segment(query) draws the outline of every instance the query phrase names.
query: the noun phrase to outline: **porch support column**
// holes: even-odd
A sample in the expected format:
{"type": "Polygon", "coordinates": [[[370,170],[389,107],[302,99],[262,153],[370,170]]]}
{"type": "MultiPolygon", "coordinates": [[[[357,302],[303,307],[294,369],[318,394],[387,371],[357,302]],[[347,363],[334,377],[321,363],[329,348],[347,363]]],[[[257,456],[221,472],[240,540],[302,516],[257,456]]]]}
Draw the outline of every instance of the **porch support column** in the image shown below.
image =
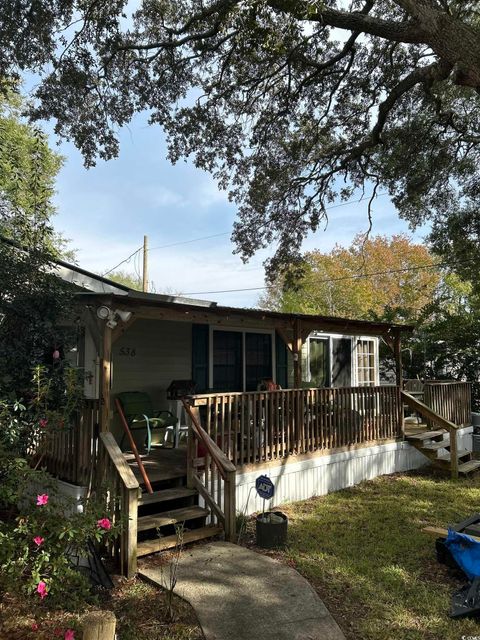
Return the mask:
{"type": "Polygon", "coordinates": [[[110,407],[111,403],[111,371],[112,349],[112,329],[105,324],[104,326],[102,352],[101,371],[101,400],[100,431],[109,431],[110,423],[111,411],[110,407]]]}
{"type": "Polygon", "coordinates": [[[395,334],[393,341],[393,348],[396,366],[396,382],[398,390],[398,430],[400,436],[404,438],[405,433],[404,410],[403,402],[401,394],[401,390],[403,390],[403,375],[401,341],[401,334],[399,332],[395,334]]]}
{"type": "Polygon", "coordinates": [[[403,369],[402,362],[401,339],[401,334],[397,333],[394,337],[394,352],[396,367],[396,382],[397,386],[403,389],[403,369]]]}
{"type": "Polygon", "coordinates": [[[300,388],[302,379],[302,371],[301,354],[302,344],[301,321],[297,319],[294,321],[293,334],[293,342],[292,347],[294,371],[294,388],[300,388]]]}

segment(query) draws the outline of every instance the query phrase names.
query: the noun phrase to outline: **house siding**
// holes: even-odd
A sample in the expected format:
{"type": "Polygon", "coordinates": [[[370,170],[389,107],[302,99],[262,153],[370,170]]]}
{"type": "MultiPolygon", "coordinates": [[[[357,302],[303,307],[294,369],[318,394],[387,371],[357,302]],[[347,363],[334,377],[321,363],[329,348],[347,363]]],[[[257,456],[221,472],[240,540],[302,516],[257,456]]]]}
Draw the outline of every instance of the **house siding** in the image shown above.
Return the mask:
{"type": "Polygon", "coordinates": [[[170,321],[141,320],[135,322],[129,330],[115,342],[112,350],[113,368],[112,391],[113,395],[123,391],[144,391],[150,394],[155,405],[165,400],[165,392],[172,380],[177,379],[190,379],[192,362],[192,324],[186,322],[182,323],[170,321]]]}
{"type": "MultiPolygon", "coordinates": [[[[356,485],[363,481],[373,479],[379,476],[416,469],[429,464],[429,460],[407,442],[392,442],[386,444],[307,458],[296,461],[290,460],[255,471],[244,473],[239,469],[236,476],[236,506],[237,512],[248,514],[260,511],[264,508],[263,500],[255,492],[255,480],[261,474],[267,475],[275,485],[275,497],[271,504],[266,503],[268,508],[286,503],[323,495],[356,485]]],[[[471,448],[472,426],[458,430],[458,450],[471,448]]]]}

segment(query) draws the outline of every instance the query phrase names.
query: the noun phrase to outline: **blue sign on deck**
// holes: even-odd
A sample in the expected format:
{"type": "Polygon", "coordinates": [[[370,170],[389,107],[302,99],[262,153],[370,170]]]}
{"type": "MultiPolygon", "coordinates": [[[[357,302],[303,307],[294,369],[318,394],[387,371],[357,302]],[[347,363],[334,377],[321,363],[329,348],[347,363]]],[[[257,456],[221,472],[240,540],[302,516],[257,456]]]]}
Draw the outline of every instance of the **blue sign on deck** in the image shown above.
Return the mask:
{"type": "Polygon", "coordinates": [[[275,488],[271,480],[266,475],[260,475],[256,480],[256,490],[258,494],[261,498],[269,500],[269,499],[273,498],[275,492],[275,488]]]}

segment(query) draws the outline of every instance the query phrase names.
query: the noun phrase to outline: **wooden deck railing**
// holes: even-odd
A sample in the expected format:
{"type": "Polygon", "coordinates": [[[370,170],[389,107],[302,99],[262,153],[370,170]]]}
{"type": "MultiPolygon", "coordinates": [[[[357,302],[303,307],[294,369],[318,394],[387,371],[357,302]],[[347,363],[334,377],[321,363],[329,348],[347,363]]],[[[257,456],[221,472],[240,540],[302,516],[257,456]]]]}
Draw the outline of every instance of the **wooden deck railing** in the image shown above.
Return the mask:
{"type": "Polygon", "coordinates": [[[40,466],[45,467],[51,474],[71,483],[86,486],[90,484],[91,476],[95,466],[95,434],[99,419],[99,411],[100,405],[98,400],[86,400],[72,425],[49,432],[47,436],[39,445],[40,466]]]}
{"type": "Polygon", "coordinates": [[[203,428],[201,424],[198,408],[190,406],[187,401],[182,401],[189,420],[189,429],[187,457],[187,487],[198,491],[211,511],[211,525],[220,524],[224,527],[226,541],[235,542],[236,528],[236,467],[212,439],[203,428]]]}
{"type": "MultiPolygon", "coordinates": [[[[470,426],[472,409],[471,402],[471,383],[467,382],[441,381],[430,382],[426,381],[423,391],[424,404],[431,408],[435,413],[441,416],[457,426],[470,426]]],[[[430,420],[427,424],[433,424],[430,420]]]]}
{"type": "Polygon", "coordinates": [[[95,481],[95,490],[98,496],[105,499],[107,507],[112,514],[114,522],[120,521],[122,525],[122,534],[114,540],[109,550],[119,566],[121,574],[131,578],[136,573],[137,565],[137,527],[139,484],[111,432],[104,432],[99,435],[97,463],[95,481]]]}
{"type": "Polygon", "coordinates": [[[396,438],[402,435],[401,406],[398,387],[390,386],[375,387],[324,388],[312,389],[294,389],[264,392],[203,394],[194,396],[192,402],[199,410],[206,432],[236,466],[283,458],[290,455],[322,450],[330,450],[370,442],[396,438]]]}
{"type": "Polygon", "coordinates": [[[402,401],[406,403],[409,407],[425,418],[429,424],[447,430],[450,437],[450,456],[451,474],[452,478],[458,478],[458,447],[457,434],[459,426],[453,423],[438,413],[429,406],[415,398],[407,392],[401,390],[402,401]]]}

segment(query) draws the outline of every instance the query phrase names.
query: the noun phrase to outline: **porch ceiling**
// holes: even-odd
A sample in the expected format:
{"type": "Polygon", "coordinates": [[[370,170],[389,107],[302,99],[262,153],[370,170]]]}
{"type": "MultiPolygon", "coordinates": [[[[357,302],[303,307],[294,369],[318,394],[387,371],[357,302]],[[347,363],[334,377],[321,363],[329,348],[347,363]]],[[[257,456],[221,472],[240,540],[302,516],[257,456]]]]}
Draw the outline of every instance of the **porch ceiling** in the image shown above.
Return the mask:
{"type": "Polygon", "coordinates": [[[255,321],[255,327],[263,325],[267,328],[274,328],[289,334],[297,327],[305,336],[314,331],[320,331],[350,335],[368,335],[392,338],[403,332],[412,332],[414,327],[410,325],[401,325],[382,322],[374,322],[316,315],[284,313],[254,309],[249,309],[221,306],[215,303],[178,297],[143,293],[131,290],[125,295],[120,295],[89,293],[81,293],[77,295],[77,300],[87,306],[104,304],[113,308],[132,311],[136,318],[140,318],[214,324],[229,326],[248,326],[249,321],[255,321]]]}

